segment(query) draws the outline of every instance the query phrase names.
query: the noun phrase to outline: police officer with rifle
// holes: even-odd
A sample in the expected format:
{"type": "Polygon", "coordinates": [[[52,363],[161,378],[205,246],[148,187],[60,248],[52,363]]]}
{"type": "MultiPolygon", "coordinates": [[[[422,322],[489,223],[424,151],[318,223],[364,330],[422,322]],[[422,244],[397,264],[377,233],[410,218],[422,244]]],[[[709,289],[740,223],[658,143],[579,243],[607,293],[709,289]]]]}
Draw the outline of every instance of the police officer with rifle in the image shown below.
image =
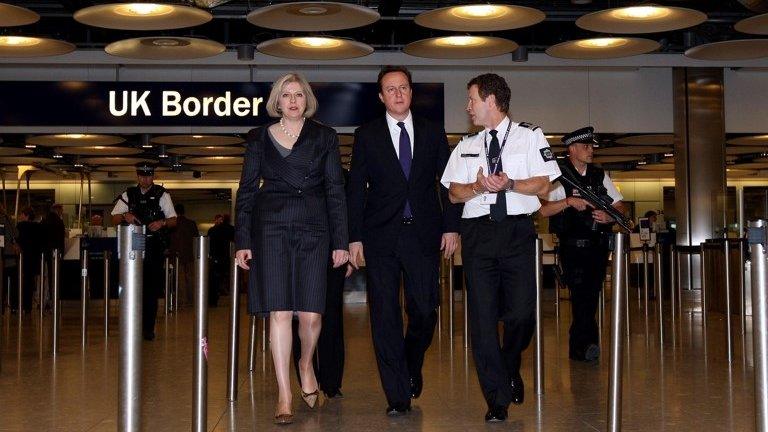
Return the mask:
{"type": "Polygon", "coordinates": [[[596,141],[593,127],[584,127],[564,136],[561,141],[568,147],[568,157],[559,164],[563,176],[554,182],[546,199],[541,199],[542,206],[540,210],[542,216],[550,217],[550,231],[556,234],[560,241],[559,256],[562,264],[565,282],[571,292],[572,311],[573,319],[570,329],[569,356],[573,360],[589,362],[596,361],[600,356],[598,326],[595,318],[600,292],[604,281],[609,253],[608,242],[613,223],[617,222],[626,229],[626,221],[621,213],[623,209],[622,196],[604,170],[593,165],[593,147],[596,141]]]}
{"type": "Polygon", "coordinates": [[[164,273],[163,265],[165,251],[168,247],[169,229],[175,226],[177,216],[170,196],[164,187],[153,183],[155,166],[151,164],[143,162],[136,165],[138,182],[137,186],[130,187],[115,200],[115,205],[111,213],[113,224],[133,224],[146,226],[146,248],[144,260],[143,275],[142,327],[144,340],[150,341],[155,339],[154,327],[157,314],[157,299],[163,283],[164,273]]]}

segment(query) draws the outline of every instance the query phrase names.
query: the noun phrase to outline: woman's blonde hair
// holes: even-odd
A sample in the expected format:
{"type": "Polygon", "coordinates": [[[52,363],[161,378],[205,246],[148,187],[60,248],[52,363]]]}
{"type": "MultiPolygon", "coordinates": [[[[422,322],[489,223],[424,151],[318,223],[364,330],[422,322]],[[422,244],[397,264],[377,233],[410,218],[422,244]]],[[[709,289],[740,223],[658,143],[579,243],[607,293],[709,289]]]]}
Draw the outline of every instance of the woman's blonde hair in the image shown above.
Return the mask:
{"type": "Polygon", "coordinates": [[[297,73],[290,73],[274,81],[266,107],[268,114],[272,117],[281,117],[282,114],[279,109],[279,98],[281,94],[283,86],[288,83],[295,82],[301,86],[306,99],[306,108],[304,113],[304,117],[310,118],[316,113],[318,106],[318,102],[309,84],[303,76],[297,73]]]}

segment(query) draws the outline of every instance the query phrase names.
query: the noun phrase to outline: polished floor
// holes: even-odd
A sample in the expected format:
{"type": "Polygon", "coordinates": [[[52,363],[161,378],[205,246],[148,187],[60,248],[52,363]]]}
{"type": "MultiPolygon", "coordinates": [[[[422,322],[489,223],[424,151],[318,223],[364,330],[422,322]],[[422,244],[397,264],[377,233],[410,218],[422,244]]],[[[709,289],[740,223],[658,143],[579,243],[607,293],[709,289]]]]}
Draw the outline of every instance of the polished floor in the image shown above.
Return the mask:
{"type": "MultiPolygon", "coordinates": [[[[346,306],[347,360],[343,389],[344,399],[335,399],[312,412],[294,397],[296,423],[285,428],[271,425],[276,397],[270,354],[262,351],[260,330],[255,370],[249,374],[246,359],[248,321],[242,318],[241,360],[238,401],[230,404],[225,399],[228,315],[225,306],[209,311],[208,431],[265,431],[269,430],[326,431],[455,431],[480,430],[531,431],[606,431],[608,355],[595,365],[569,361],[567,343],[569,316],[567,300],[561,303],[559,319],[554,308],[554,291],[548,290],[544,309],[545,349],[545,395],[535,397],[532,382],[532,348],[525,355],[523,376],[526,381],[526,400],[522,406],[511,406],[507,422],[491,425],[483,423],[485,407],[476,378],[471,351],[464,348],[461,302],[456,302],[454,336],[449,338],[447,308],[443,309],[442,327],[427,355],[424,369],[425,389],[408,416],[390,419],[383,414],[386,404],[379,383],[370,337],[367,307],[362,304],[346,306]]],[[[744,344],[735,319],[734,360],[730,365],[726,358],[723,315],[711,314],[704,333],[696,299],[686,298],[682,319],[677,318],[674,344],[669,316],[665,322],[665,341],[660,346],[653,301],[647,319],[633,289],[630,297],[631,337],[625,339],[627,354],[624,362],[623,431],[753,431],[753,379],[749,336],[744,344]]],[[[50,346],[50,317],[45,317],[42,333],[37,315],[25,316],[19,328],[17,316],[3,315],[0,385],[0,431],[117,431],[118,336],[114,317],[108,339],[104,337],[103,323],[94,304],[86,348],[81,347],[78,303],[64,304],[60,354],[53,358],[50,346]]],[[[167,317],[159,316],[157,340],[143,345],[142,423],[144,431],[189,431],[192,423],[192,388],[193,312],[188,308],[167,317]]],[[[603,340],[609,340],[604,328],[603,340]]]]}

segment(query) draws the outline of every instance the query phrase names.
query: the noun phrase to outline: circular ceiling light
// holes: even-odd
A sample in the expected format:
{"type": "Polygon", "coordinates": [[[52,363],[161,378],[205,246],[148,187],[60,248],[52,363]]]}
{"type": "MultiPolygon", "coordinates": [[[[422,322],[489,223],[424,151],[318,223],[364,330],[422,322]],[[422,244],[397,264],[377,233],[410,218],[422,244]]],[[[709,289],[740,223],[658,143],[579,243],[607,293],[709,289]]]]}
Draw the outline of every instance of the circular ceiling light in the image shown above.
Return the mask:
{"type": "Polygon", "coordinates": [[[768,35],[768,13],[743,19],[736,23],[734,27],[736,31],[749,34],[768,35]]]}
{"type": "Polygon", "coordinates": [[[746,136],[734,138],[730,139],[726,141],[727,144],[745,146],[768,146],[768,135],[753,135],[751,136],[746,136]]]}
{"type": "Polygon", "coordinates": [[[326,37],[290,37],[270,40],[261,43],[257,46],[257,50],[267,55],[284,58],[311,60],[335,60],[356,58],[365,56],[371,54],[374,50],[370,46],[360,42],[345,39],[326,37]]]}
{"type": "Polygon", "coordinates": [[[726,155],[735,155],[756,154],[761,153],[768,152],[768,147],[750,146],[726,146],[726,155]]]}
{"type": "Polygon", "coordinates": [[[225,51],[226,47],[218,42],[205,39],[186,37],[144,37],[122,40],[110,44],[104,49],[108,54],[119,57],[148,60],[186,60],[204,58],[215,56],[225,51]]]}
{"type": "Polygon", "coordinates": [[[649,5],[608,9],[590,13],[583,16],[576,20],[576,25],[581,28],[595,32],[619,34],[633,34],[665,32],[687,28],[701,24],[707,19],[707,15],[699,11],[687,8],[649,5]]]}
{"type": "MultiPolygon", "coordinates": [[[[128,173],[132,173],[134,176],[136,171],[135,164],[126,164],[124,165],[110,165],[109,168],[103,169],[103,171],[115,172],[128,173]]],[[[170,169],[169,167],[161,166],[156,166],[154,171],[169,171],[170,169]]]]}
{"type": "Polygon", "coordinates": [[[550,47],[545,51],[550,56],[559,58],[592,60],[593,59],[609,59],[633,56],[648,53],[657,50],[661,45],[657,42],[649,39],[637,38],[591,38],[564,42],[550,47]]]}
{"type": "Polygon", "coordinates": [[[750,163],[746,163],[733,165],[735,168],[742,169],[768,170],[768,162],[748,162],[750,163]]]}
{"type": "Polygon", "coordinates": [[[642,158],[638,156],[596,156],[592,159],[594,163],[613,163],[632,162],[641,160],[642,158]]]}
{"type": "Polygon", "coordinates": [[[66,146],[105,146],[119,144],[126,142],[124,138],[118,136],[95,134],[86,134],[74,133],[72,134],[41,135],[30,137],[26,140],[26,144],[35,145],[59,147],[66,146]]]}
{"type": "Polygon", "coordinates": [[[129,147],[124,147],[108,146],[96,145],[94,146],[76,146],[55,148],[55,151],[61,154],[92,156],[125,156],[138,154],[142,152],[140,149],[129,147]]]}
{"type": "Polygon", "coordinates": [[[26,25],[35,23],[40,20],[40,15],[26,8],[21,7],[5,3],[0,3],[0,27],[9,27],[26,25]]]}
{"type": "Polygon", "coordinates": [[[172,5],[157,3],[112,3],[88,7],[77,11],[74,15],[74,19],[83,24],[96,27],[121,30],[167,30],[197,26],[211,21],[213,17],[209,12],[194,7],[179,5],[172,5]]]}
{"type": "Polygon", "coordinates": [[[33,151],[29,149],[24,148],[12,147],[8,147],[4,146],[0,148],[0,156],[16,156],[27,155],[33,153],[33,151]]]}
{"type": "Polygon", "coordinates": [[[0,165],[31,165],[37,163],[48,163],[52,162],[52,160],[40,157],[9,156],[7,157],[0,157],[0,165]]]}
{"type": "Polygon", "coordinates": [[[168,135],[166,136],[160,136],[152,138],[152,142],[156,144],[170,145],[201,146],[218,146],[231,145],[243,143],[243,139],[236,136],[214,135],[168,135]]]}
{"type": "Polygon", "coordinates": [[[288,3],[273,5],[257,9],[247,15],[247,21],[254,25],[265,28],[288,31],[331,31],[355,28],[372,24],[380,19],[379,13],[367,7],[339,2],[292,2],[288,3]]]}
{"type": "Polygon", "coordinates": [[[0,58],[17,58],[40,57],[62,55],[70,53],[76,49],[75,45],[65,41],[45,38],[18,36],[0,36],[0,58]]]}
{"type": "Polygon", "coordinates": [[[410,43],[406,45],[403,51],[407,54],[418,57],[448,59],[467,59],[491,57],[509,53],[517,49],[518,44],[510,40],[496,37],[478,36],[448,36],[446,37],[439,37],[421,40],[410,43]]]}
{"type": "Polygon", "coordinates": [[[134,165],[138,163],[144,162],[148,162],[152,163],[156,161],[150,158],[130,157],[124,157],[116,156],[114,157],[98,157],[84,158],[80,159],[80,162],[90,165],[134,165]]]}
{"type": "Polygon", "coordinates": [[[434,29],[453,31],[495,31],[516,29],[534,25],[544,20],[547,16],[540,10],[523,6],[496,4],[475,4],[469,5],[445,7],[421,13],[415,17],[414,21],[421,26],[434,29]]]}
{"type": "Polygon", "coordinates": [[[618,144],[633,145],[669,146],[674,144],[674,134],[647,134],[645,135],[633,135],[619,138],[614,141],[618,144]]]}
{"type": "Polygon", "coordinates": [[[693,59],[702,60],[720,61],[747,60],[768,57],[768,39],[744,39],[740,40],[724,41],[695,46],[684,52],[685,56],[693,59]]]}
{"type": "Polygon", "coordinates": [[[185,164],[196,165],[233,165],[235,164],[242,165],[244,158],[237,156],[208,156],[206,157],[196,157],[184,159],[183,161],[185,164]]]}
{"type": "Polygon", "coordinates": [[[662,153],[666,153],[671,151],[670,147],[652,146],[622,146],[624,147],[617,146],[615,147],[600,148],[595,150],[595,154],[600,156],[615,155],[640,155],[662,153]]]}
{"type": "Polygon", "coordinates": [[[172,149],[168,151],[169,153],[190,156],[228,156],[241,155],[245,152],[245,148],[241,146],[185,146],[172,149]]]}
{"type": "Polygon", "coordinates": [[[654,164],[637,165],[637,169],[641,170],[650,171],[675,171],[675,166],[671,163],[658,163],[654,164]]]}

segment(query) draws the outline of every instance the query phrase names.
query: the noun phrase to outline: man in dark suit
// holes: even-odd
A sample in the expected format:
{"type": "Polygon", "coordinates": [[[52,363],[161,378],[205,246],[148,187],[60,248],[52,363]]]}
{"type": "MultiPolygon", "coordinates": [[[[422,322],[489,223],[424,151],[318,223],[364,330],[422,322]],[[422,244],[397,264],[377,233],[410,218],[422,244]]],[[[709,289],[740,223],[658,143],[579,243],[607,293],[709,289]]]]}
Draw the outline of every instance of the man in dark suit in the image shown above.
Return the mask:
{"type": "Polygon", "coordinates": [[[379,97],[387,109],[384,116],[358,128],[355,132],[348,198],[350,233],[350,262],[356,269],[365,258],[367,273],[367,286],[373,339],[381,381],[388,401],[387,414],[391,416],[405,415],[410,409],[410,399],[419,397],[422,389],[422,366],[425,352],[431,343],[437,319],[440,249],[448,258],[457,247],[460,207],[449,203],[446,189],[436,184],[449,158],[449,147],[443,127],[412,115],[410,109],[412,93],[410,72],[406,68],[387,66],[378,75],[379,97]],[[408,328],[404,338],[399,296],[401,275],[404,282],[408,328]]]}

